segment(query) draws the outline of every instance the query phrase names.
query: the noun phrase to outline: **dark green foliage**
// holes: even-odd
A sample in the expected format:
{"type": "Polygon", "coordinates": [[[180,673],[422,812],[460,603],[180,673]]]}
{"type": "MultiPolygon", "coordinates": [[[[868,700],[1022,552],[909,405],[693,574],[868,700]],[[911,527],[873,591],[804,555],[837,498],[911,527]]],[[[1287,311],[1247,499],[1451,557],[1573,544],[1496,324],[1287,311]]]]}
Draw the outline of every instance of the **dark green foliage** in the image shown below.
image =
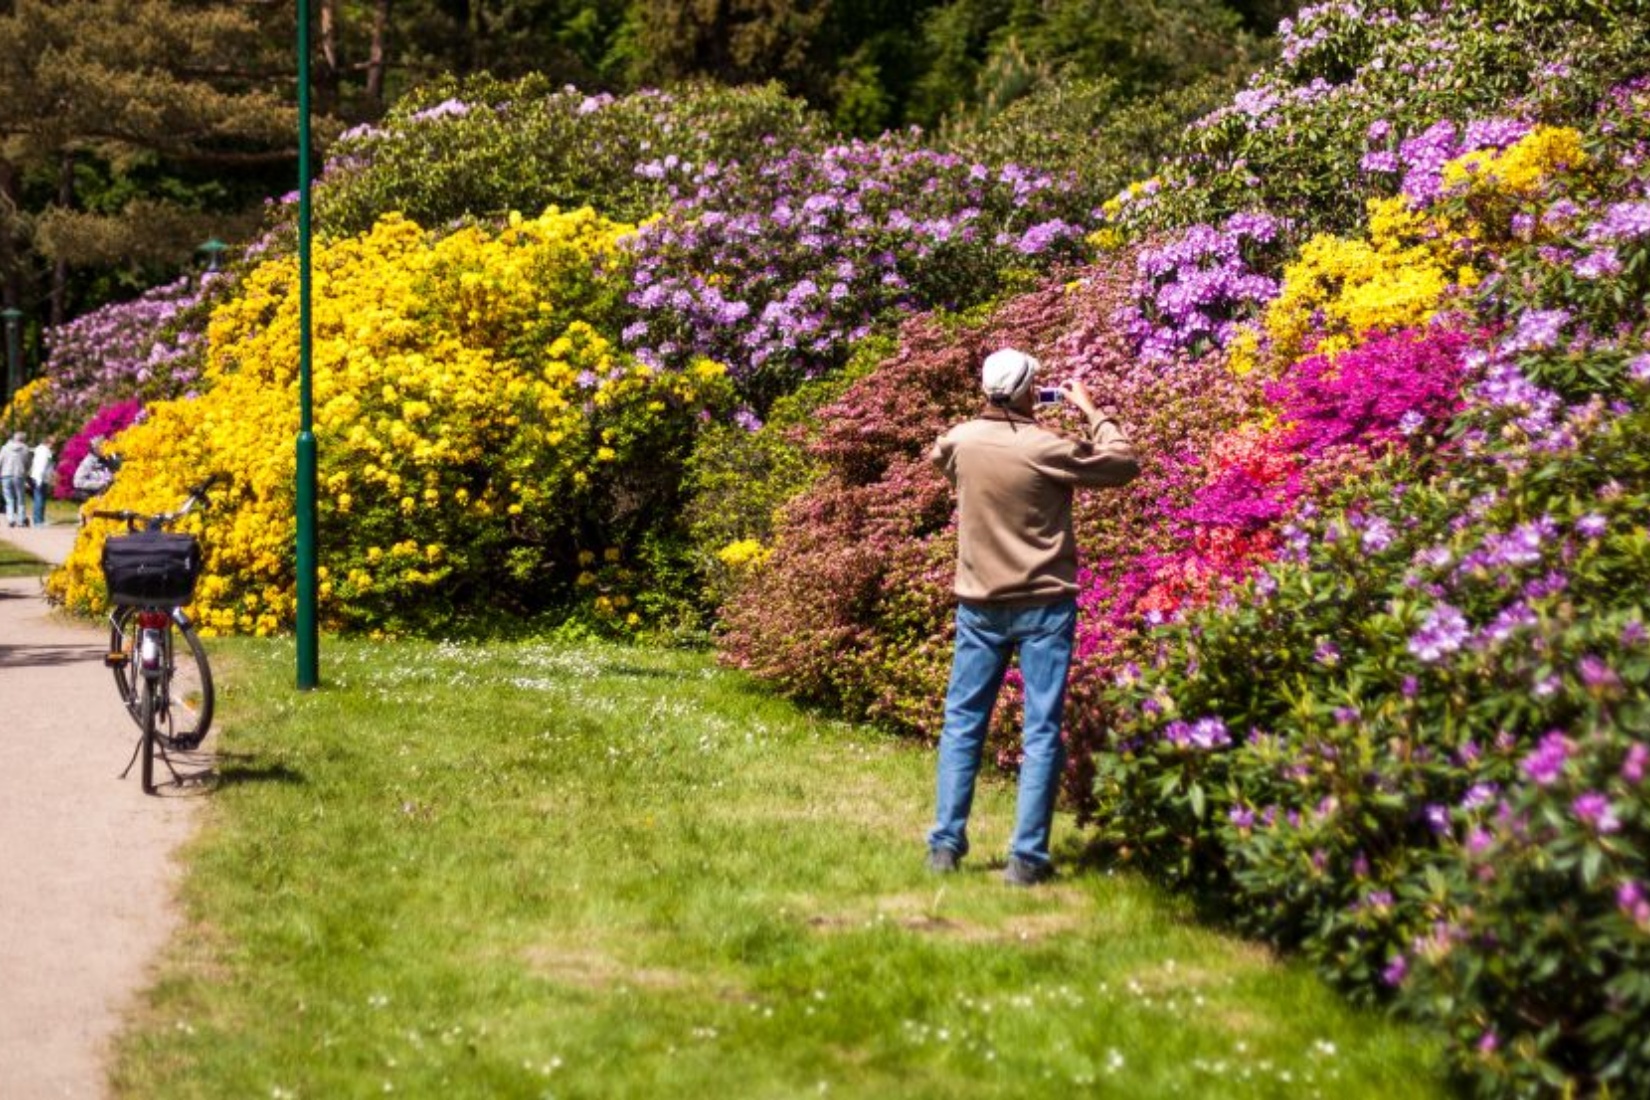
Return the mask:
{"type": "Polygon", "coordinates": [[[661,208],[670,197],[667,183],[637,174],[638,166],[672,156],[695,163],[760,160],[774,152],[813,145],[821,136],[819,120],[799,101],[787,97],[776,87],[736,89],[694,84],[670,93],[643,93],[617,98],[558,88],[538,76],[506,83],[482,77],[435,82],[397,105],[381,126],[352,132],[337,145],[317,197],[318,225],[329,236],[359,232],[386,211],[397,210],[421,225],[438,226],[460,218],[516,211],[535,214],[554,204],[568,210],[589,205],[610,218],[634,222],[661,208]]]}
{"type": "Polygon", "coordinates": [[[1176,148],[1186,126],[1228,100],[1237,83],[1233,77],[1213,77],[1151,97],[1127,98],[1114,81],[1103,79],[1046,84],[984,120],[965,118],[941,131],[941,141],[965,157],[991,163],[1013,162],[1072,172],[1097,205],[1131,182],[1148,177],[1176,148]]]}
{"type": "Polygon", "coordinates": [[[1048,4],[1023,0],[954,0],[929,12],[924,27],[925,70],[912,93],[911,118],[927,125],[972,118],[984,121],[1020,97],[1038,89],[1078,80],[1112,81],[1126,97],[1148,96],[1194,83],[1201,77],[1247,71],[1262,56],[1259,40],[1240,28],[1238,17],[1215,0],[1057,0],[1048,4]]]}

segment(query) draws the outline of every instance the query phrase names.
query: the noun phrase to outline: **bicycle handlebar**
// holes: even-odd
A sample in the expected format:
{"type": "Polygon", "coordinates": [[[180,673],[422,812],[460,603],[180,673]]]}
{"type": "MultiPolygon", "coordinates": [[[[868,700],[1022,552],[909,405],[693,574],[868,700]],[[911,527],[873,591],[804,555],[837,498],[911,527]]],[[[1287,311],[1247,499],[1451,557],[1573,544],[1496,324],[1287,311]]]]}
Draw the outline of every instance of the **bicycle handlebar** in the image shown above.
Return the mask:
{"type": "Polygon", "coordinates": [[[178,509],[171,512],[155,513],[142,513],[130,510],[95,510],[88,514],[92,518],[124,521],[130,529],[135,529],[137,522],[142,521],[148,530],[160,530],[191,512],[198,505],[203,508],[211,506],[205,494],[217,484],[228,480],[228,474],[215,473],[187,489],[185,499],[178,509]]]}

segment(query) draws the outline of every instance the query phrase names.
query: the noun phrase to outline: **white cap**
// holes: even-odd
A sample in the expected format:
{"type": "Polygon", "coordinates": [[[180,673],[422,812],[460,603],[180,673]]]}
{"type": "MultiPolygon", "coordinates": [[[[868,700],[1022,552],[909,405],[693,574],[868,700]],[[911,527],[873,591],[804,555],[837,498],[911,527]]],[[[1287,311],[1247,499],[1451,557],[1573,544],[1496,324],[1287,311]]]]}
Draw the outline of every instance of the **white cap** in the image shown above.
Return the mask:
{"type": "Polygon", "coordinates": [[[984,361],[982,367],[982,387],[989,399],[1004,401],[1013,401],[1029,391],[1040,364],[1036,358],[1012,348],[1005,348],[992,353],[984,361]]]}

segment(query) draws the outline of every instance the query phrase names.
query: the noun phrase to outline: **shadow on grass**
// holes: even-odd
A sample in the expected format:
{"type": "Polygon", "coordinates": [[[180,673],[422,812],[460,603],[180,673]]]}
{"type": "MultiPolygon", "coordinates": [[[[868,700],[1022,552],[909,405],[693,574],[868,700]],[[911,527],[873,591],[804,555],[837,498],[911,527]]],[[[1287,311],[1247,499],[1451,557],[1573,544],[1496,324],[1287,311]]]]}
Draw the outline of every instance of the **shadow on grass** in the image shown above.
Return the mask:
{"type": "Polygon", "coordinates": [[[642,679],[668,679],[686,681],[690,678],[678,670],[652,668],[629,664],[601,664],[600,670],[603,674],[624,677],[642,679]]]}
{"type": "Polygon", "coordinates": [[[1252,933],[1244,929],[1237,920],[1238,912],[1233,903],[1233,887],[1222,870],[1206,867],[1194,871],[1183,880],[1174,881],[1149,864],[1131,858],[1112,841],[1089,835],[1073,853],[1075,866],[1087,873],[1102,875],[1117,873],[1134,874],[1151,883],[1167,897],[1179,898],[1186,902],[1199,923],[1213,930],[1252,940],[1252,933]]]}
{"type": "Polygon", "coordinates": [[[227,787],[258,783],[305,784],[307,780],[303,773],[282,763],[262,761],[253,754],[221,752],[206,749],[183,750],[173,749],[166,753],[164,761],[156,760],[157,777],[164,777],[156,786],[156,797],[175,798],[199,797],[227,787]]]}

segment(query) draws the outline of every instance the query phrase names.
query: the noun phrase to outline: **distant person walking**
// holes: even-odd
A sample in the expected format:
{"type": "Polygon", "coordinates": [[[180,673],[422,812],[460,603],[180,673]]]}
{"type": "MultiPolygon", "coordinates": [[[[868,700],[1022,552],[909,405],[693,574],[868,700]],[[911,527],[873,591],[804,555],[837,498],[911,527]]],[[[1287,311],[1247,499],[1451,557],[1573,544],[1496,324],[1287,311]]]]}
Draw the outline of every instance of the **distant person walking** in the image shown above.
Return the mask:
{"type": "Polygon", "coordinates": [[[90,440],[89,449],[78,465],[73,476],[72,485],[78,499],[83,501],[104,492],[112,482],[119,460],[104,453],[105,439],[101,435],[90,440]]]}
{"type": "Polygon", "coordinates": [[[56,472],[53,448],[54,440],[47,437],[33,448],[29,477],[32,484],[33,502],[33,523],[36,528],[46,526],[45,510],[47,498],[55,484],[56,472]]]}
{"type": "Polygon", "coordinates": [[[1073,493],[1079,487],[1121,486],[1139,474],[1135,452],[1111,413],[1099,410],[1082,382],[1074,378],[1047,392],[1047,399],[1070,401],[1087,419],[1086,439],[1071,440],[1042,428],[1034,418],[1034,386],[1039,360],[1007,347],[988,356],[981,367],[987,406],[973,419],[950,429],[934,445],[930,458],[955,486],[958,500],[958,552],[954,590],[958,599],[953,663],[938,754],[936,820],[929,837],[928,867],[937,872],[953,872],[969,849],[967,825],[991,713],[1012,656],[1017,649],[1024,686],[1023,750],[1014,829],[1003,879],[1011,885],[1032,886],[1053,876],[1050,843],[1053,813],[1065,759],[1061,731],[1066,684],[1076,628],[1077,551],[1072,522],[1073,493]]]}
{"type": "Polygon", "coordinates": [[[28,522],[26,488],[31,451],[26,442],[26,434],[18,430],[7,443],[0,447],[0,495],[3,499],[7,525],[11,527],[26,526],[28,522]]]}

